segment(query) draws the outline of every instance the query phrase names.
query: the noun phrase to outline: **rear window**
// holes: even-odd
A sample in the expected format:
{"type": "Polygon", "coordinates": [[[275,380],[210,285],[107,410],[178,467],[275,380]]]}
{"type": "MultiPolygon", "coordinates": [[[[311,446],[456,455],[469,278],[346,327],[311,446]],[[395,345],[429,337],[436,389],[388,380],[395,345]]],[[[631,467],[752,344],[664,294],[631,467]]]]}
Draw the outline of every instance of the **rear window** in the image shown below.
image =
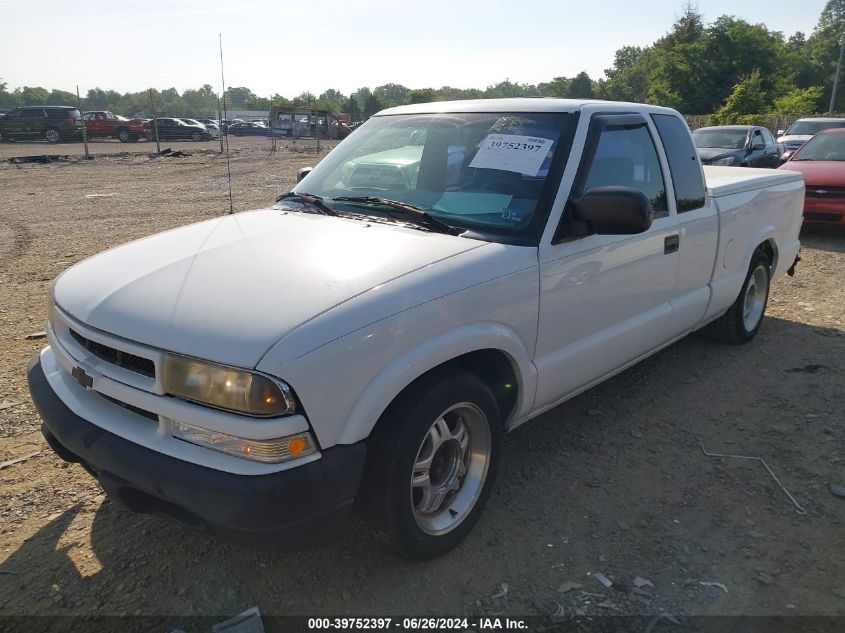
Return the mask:
{"type": "Polygon", "coordinates": [[[59,119],[70,118],[79,119],[81,116],[79,109],[53,109],[47,108],[46,111],[49,118],[59,119]]]}
{"type": "Polygon", "coordinates": [[[705,190],[701,168],[699,164],[697,152],[692,142],[689,130],[684,120],[672,115],[653,114],[652,118],[657,128],[666,153],[674,186],[676,206],[678,213],[694,210],[703,207],[705,202],[705,190]]]}

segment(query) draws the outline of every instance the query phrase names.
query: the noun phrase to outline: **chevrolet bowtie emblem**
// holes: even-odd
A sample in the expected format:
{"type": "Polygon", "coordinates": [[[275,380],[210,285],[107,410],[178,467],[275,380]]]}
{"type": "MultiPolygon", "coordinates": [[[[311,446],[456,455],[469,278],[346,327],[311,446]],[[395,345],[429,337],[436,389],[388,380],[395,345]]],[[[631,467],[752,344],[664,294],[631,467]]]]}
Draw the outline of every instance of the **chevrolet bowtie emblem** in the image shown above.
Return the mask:
{"type": "Polygon", "coordinates": [[[814,192],[820,195],[824,195],[824,194],[828,193],[828,191],[823,189],[818,189],[814,192]]]}
{"type": "Polygon", "coordinates": [[[93,378],[86,373],[82,367],[77,366],[72,369],[72,376],[83,388],[87,389],[91,389],[93,385],[93,378]]]}

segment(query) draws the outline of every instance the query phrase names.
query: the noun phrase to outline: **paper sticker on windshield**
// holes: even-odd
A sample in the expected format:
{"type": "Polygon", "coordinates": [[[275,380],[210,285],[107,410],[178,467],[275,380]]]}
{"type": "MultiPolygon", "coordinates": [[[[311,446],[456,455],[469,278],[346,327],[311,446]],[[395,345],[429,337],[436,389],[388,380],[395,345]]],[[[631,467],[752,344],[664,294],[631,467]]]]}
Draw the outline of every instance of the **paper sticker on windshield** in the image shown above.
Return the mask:
{"type": "Polygon", "coordinates": [[[537,175],[554,141],[550,139],[518,135],[489,134],[483,141],[469,167],[493,169],[515,172],[533,177],[537,175]]]}

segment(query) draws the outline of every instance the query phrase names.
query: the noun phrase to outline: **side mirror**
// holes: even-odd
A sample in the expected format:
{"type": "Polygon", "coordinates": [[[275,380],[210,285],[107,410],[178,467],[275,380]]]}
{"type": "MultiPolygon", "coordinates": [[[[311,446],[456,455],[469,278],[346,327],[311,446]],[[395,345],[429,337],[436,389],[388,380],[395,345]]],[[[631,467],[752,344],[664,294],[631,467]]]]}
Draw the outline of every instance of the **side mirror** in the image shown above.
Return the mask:
{"type": "Polygon", "coordinates": [[[603,235],[620,235],[637,234],[647,231],[652,224],[653,212],[651,201],[641,190],[631,187],[607,186],[591,188],[579,197],[571,200],[572,207],[576,216],[574,219],[588,223],[592,233],[603,235]]]}
{"type": "Polygon", "coordinates": [[[777,129],[777,136],[779,137],[784,135],[784,131],[783,129],[779,129],[778,131],[777,129]]]}
{"type": "Polygon", "coordinates": [[[759,143],[752,145],[751,150],[754,151],[760,151],[765,150],[766,146],[765,143],[759,143]]]}
{"type": "Polygon", "coordinates": [[[298,170],[297,182],[301,182],[313,169],[313,167],[309,166],[305,167],[298,170]]]}

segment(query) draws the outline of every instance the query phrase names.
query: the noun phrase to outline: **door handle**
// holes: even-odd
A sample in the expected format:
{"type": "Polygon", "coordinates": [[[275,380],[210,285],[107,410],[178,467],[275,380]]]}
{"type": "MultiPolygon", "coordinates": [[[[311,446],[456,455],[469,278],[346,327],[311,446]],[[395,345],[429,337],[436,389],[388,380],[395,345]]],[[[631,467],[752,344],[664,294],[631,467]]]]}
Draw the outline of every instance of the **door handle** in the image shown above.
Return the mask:
{"type": "Polygon", "coordinates": [[[666,237],[664,241],[664,254],[670,254],[679,251],[679,235],[675,234],[666,237]]]}

